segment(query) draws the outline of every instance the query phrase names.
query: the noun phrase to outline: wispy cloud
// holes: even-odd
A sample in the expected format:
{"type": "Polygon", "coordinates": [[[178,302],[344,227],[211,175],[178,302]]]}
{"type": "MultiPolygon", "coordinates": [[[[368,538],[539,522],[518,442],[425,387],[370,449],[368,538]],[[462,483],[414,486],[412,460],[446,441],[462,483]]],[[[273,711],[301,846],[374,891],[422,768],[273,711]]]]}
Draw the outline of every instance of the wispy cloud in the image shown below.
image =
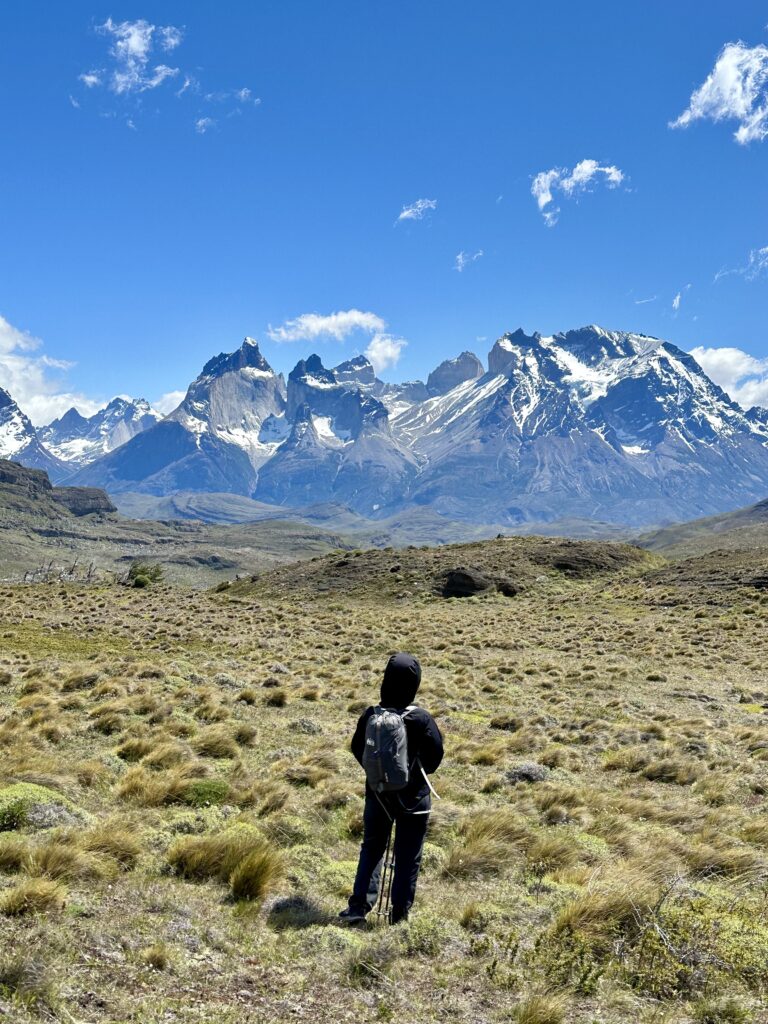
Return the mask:
{"type": "Polygon", "coordinates": [[[409,220],[422,220],[428,212],[437,208],[437,200],[431,199],[419,199],[408,205],[403,206],[396,223],[409,220]]]}
{"type": "Polygon", "coordinates": [[[768,406],[768,359],[759,359],[738,348],[732,347],[704,347],[700,346],[693,349],[690,353],[713,381],[726,391],[730,396],[745,409],[755,405],[768,406]]]}
{"type": "Polygon", "coordinates": [[[672,300],[672,309],[675,315],[677,314],[680,308],[682,300],[685,295],[691,288],[691,284],[688,283],[679,291],[675,295],[672,300]]]}
{"type": "Polygon", "coordinates": [[[654,296],[646,298],[633,300],[636,305],[637,305],[650,303],[656,301],[659,296],[655,295],[654,296]]]}
{"type": "MultiPolygon", "coordinates": [[[[117,22],[111,18],[96,27],[96,33],[109,37],[106,66],[92,68],[80,74],[78,80],[84,88],[83,93],[103,90],[113,98],[113,103],[130,103],[129,109],[134,113],[140,108],[142,95],[172,80],[181,81],[181,85],[172,93],[177,99],[195,97],[198,104],[226,104],[231,108],[220,116],[231,117],[242,112],[247,107],[258,107],[262,102],[248,86],[224,90],[203,92],[195,75],[164,62],[164,56],[180,47],[184,38],[183,30],[175,26],[157,26],[143,19],[117,22]]],[[[204,135],[216,122],[202,109],[191,120],[196,132],[204,135]]],[[[101,116],[116,116],[119,108],[101,116]]],[[[80,103],[73,97],[73,106],[79,107],[80,103]]],[[[130,122],[129,127],[136,127],[135,122],[130,122]]]]}
{"type": "Polygon", "coordinates": [[[723,268],[716,273],[714,282],[731,275],[743,276],[747,281],[753,281],[768,274],[768,246],[750,250],[746,263],[740,266],[732,268],[723,268]]]}
{"type": "Polygon", "coordinates": [[[182,31],[174,26],[158,27],[144,20],[115,22],[111,17],[97,28],[98,32],[112,38],[109,54],[113,59],[113,66],[108,71],[87,73],[89,77],[96,76],[97,81],[90,82],[80,77],[88,85],[99,85],[104,80],[112,91],[117,94],[140,93],[157,87],[169,78],[175,77],[179,72],[179,68],[174,68],[162,63],[152,64],[151,59],[155,51],[169,52],[179,46],[182,40],[182,31]]]}
{"type": "Polygon", "coordinates": [[[277,327],[269,326],[267,333],[271,340],[278,342],[291,342],[305,340],[331,339],[343,342],[349,335],[358,330],[368,333],[383,332],[386,328],[386,322],[376,314],[355,309],[351,309],[324,315],[313,313],[305,313],[277,327]]]}
{"type": "Polygon", "coordinates": [[[407,341],[385,333],[377,333],[372,338],[365,350],[365,354],[377,373],[394,367],[399,361],[402,351],[407,345],[407,341]]]}
{"type": "Polygon", "coordinates": [[[615,165],[602,165],[593,159],[585,159],[576,164],[571,171],[566,168],[553,168],[540,172],[534,177],[531,188],[531,192],[548,227],[553,227],[559,219],[560,208],[554,205],[557,194],[569,199],[582,193],[593,191],[598,185],[603,184],[609,188],[615,188],[624,182],[626,175],[615,165]]]}
{"type": "Polygon", "coordinates": [[[753,141],[762,141],[768,134],[768,47],[761,45],[750,47],[740,41],[725,45],[716,60],[714,67],[702,85],[692,93],[687,109],[669,125],[673,128],[685,128],[697,120],[736,121],[738,126],[734,134],[735,141],[743,145],[753,141]]]}
{"type": "Polygon", "coordinates": [[[0,315],[0,386],[7,390],[36,426],[40,426],[61,415],[74,405],[85,415],[93,415],[103,404],[81,394],[67,390],[65,381],[66,373],[74,364],[67,361],[54,359],[41,352],[42,342],[28,333],[13,326],[0,315]]]}
{"type": "Polygon", "coordinates": [[[259,106],[261,103],[261,99],[253,94],[251,89],[247,87],[237,89],[213,92],[206,93],[203,98],[205,102],[220,103],[224,103],[228,101],[233,101],[240,104],[259,106]]]}
{"type": "Polygon", "coordinates": [[[483,250],[478,250],[473,253],[468,253],[464,251],[459,252],[455,258],[454,269],[459,272],[462,272],[470,264],[480,259],[484,254],[483,250]]]}

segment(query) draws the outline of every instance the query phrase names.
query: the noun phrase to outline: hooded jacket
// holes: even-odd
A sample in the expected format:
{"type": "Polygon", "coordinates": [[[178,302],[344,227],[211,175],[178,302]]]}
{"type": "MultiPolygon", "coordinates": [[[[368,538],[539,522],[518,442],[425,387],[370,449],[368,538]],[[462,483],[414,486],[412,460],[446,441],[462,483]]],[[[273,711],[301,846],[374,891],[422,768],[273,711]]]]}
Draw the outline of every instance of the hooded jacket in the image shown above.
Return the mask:
{"type": "MultiPolygon", "coordinates": [[[[440,765],[443,755],[443,739],[432,716],[424,708],[416,707],[404,716],[408,744],[409,774],[409,783],[402,791],[387,795],[388,803],[395,812],[424,813],[431,808],[431,796],[429,787],[419,766],[428,774],[432,774],[440,765]]],[[[417,659],[408,653],[397,653],[390,658],[385,670],[380,693],[380,706],[401,711],[413,703],[421,683],[421,668],[417,659]]],[[[351,744],[351,750],[358,762],[362,765],[367,722],[375,709],[371,706],[359,718],[351,744]]],[[[372,790],[366,785],[366,795],[372,795],[372,790]]]]}

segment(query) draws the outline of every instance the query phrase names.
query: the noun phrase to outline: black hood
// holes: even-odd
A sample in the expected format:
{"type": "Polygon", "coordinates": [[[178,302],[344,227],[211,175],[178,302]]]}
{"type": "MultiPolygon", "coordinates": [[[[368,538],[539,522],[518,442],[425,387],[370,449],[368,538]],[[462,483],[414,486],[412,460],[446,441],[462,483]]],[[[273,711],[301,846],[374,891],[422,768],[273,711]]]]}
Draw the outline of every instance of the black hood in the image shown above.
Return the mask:
{"type": "Polygon", "coordinates": [[[419,688],[421,680],[421,668],[417,659],[411,654],[399,652],[390,657],[385,670],[381,688],[380,699],[381,706],[400,709],[412,703],[419,688]]]}

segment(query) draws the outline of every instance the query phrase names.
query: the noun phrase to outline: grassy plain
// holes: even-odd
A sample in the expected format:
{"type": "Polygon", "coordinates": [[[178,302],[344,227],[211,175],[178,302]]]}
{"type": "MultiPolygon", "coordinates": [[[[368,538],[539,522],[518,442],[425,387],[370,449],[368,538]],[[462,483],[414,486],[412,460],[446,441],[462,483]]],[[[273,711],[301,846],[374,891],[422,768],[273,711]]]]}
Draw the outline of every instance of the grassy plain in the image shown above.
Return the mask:
{"type": "MultiPolygon", "coordinates": [[[[232,1024],[296,1020],[559,1024],[764,1022],[768,981],[768,681],[768,599],[746,575],[719,575],[708,561],[665,566],[657,556],[618,546],[518,538],[434,549],[340,552],[273,570],[213,592],[159,584],[145,589],[53,583],[0,589],[0,1019],[98,1024],[232,1024]],[[382,665],[393,649],[413,650],[425,667],[420,702],[435,713],[447,743],[415,911],[407,925],[343,930],[333,923],[352,882],[361,827],[362,774],[346,748],[357,714],[376,698],[382,665]],[[508,586],[473,598],[440,597],[444,570],[470,565],[508,586]]],[[[750,563],[768,570],[768,553],[757,551],[750,563]]]]}

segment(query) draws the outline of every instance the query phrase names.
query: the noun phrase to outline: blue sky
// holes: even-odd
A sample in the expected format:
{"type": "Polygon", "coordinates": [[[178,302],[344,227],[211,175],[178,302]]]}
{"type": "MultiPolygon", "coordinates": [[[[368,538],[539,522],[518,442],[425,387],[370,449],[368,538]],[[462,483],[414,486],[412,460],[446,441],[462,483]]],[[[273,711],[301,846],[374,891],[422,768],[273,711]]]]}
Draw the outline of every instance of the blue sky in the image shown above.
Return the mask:
{"type": "Polygon", "coordinates": [[[768,401],[766,302],[768,267],[767,182],[768,7],[764,3],[614,2],[523,4],[505,2],[316,0],[184,3],[5,0],[1,16],[0,103],[5,142],[0,177],[0,380],[39,423],[74,399],[85,410],[119,392],[156,399],[186,386],[213,353],[235,348],[246,334],[258,338],[274,367],[284,370],[315,349],[329,365],[370,346],[388,379],[421,378],[439,361],[469,347],[484,358],[495,337],[519,326],[548,333],[590,323],[658,335],[702,354],[702,363],[743,400],[768,401]]]}

